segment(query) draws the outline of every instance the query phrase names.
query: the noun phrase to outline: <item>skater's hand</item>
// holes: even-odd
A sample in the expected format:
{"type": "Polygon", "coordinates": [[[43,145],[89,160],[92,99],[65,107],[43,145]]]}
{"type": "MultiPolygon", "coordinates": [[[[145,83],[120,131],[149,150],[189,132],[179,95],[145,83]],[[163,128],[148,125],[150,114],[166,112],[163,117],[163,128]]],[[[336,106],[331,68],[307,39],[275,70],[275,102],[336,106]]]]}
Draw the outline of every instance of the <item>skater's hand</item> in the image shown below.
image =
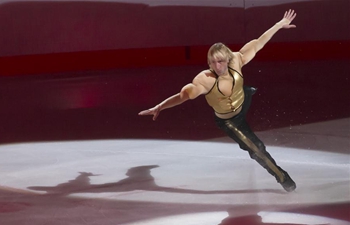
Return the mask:
{"type": "Polygon", "coordinates": [[[153,120],[156,120],[161,110],[161,109],[160,105],[158,105],[154,107],[146,110],[144,110],[138,113],[140,114],[137,115],[143,115],[141,116],[148,115],[153,115],[153,120]]]}
{"type": "Polygon", "coordinates": [[[282,20],[277,23],[282,25],[282,28],[287,29],[292,28],[296,28],[296,25],[292,24],[290,24],[294,19],[296,16],[296,12],[295,14],[294,10],[288,10],[290,11],[286,11],[282,20]]]}

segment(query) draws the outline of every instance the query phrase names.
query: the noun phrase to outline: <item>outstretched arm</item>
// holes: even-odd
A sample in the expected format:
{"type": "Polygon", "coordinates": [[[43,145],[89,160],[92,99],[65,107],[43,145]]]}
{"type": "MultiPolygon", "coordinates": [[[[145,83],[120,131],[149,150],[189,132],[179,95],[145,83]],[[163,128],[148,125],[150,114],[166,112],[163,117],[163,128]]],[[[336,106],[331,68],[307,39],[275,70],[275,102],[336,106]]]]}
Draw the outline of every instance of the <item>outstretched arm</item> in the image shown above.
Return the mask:
{"type": "Polygon", "coordinates": [[[257,39],[255,39],[244,45],[242,49],[239,51],[241,54],[243,65],[247,64],[247,63],[253,59],[257,52],[263,48],[265,44],[269,41],[276,32],[283,28],[284,29],[295,28],[296,26],[290,23],[294,20],[295,16],[296,18],[296,12],[295,14],[294,10],[290,10],[286,12],[285,11],[284,17],[278,22],[268,30],[264,33],[257,39]]]}
{"type": "Polygon", "coordinates": [[[204,87],[198,82],[198,78],[195,78],[193,82],[186,85],[182,88],[180,92],[166,99],[159,104],[152,108],[145,110],[141,111],[138,115],[153,115],[153,120],[156,120],[159,114],[162,110],[176,106],[181,104],[186,101],[190,99],[194,99],[205,92],[206,91],[204,87]]]}
{"type": "Polygon", "coordinates": [[[161,111],[165,109],[173,107],[177,105],[181,104],[189,99],[187,95],[181,95],[180,92],[164,100],[164,101],[157,105],[152,108],[145,110],[141,111],[138,115],[153,115],[153,120],[156,120],[160,112],[161,111]]]}

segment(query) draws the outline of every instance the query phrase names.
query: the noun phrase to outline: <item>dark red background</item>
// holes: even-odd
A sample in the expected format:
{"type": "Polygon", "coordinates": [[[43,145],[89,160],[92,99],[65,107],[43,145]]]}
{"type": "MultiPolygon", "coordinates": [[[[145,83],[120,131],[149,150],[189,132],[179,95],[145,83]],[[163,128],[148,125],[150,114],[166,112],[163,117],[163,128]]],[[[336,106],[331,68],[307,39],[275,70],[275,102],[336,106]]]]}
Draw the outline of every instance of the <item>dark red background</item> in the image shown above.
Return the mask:
{"type": "Polygon", "coordinates": [[[201,139],[222,136],[213,123],[213,113],[202,98],[163,112],[156,123],[149,118],[136,116],[139,111],[152,106],[167,97],[177,92],[199,72],[206,68],[206,52],[210,45],[220,41],[237,50],[246,42],[257,37],[281,18],[285,10],[292,8],[299,13],[295,21],[297,29],[279,31],[248,66],[244,68],[245,82],[258,88],[249,116],[250,123],[255,131],[310,123],[349,117],[349,49],[350,45],[349,22],[349,0],[325,1],[321,0],[283,4],[265,7],[228,7],[162,6],[153,8],[143,4],[96,2],[15,2],[0,4],[0,131],[2,143],[24,141],[106,138],[162,138],[201,139]]]}

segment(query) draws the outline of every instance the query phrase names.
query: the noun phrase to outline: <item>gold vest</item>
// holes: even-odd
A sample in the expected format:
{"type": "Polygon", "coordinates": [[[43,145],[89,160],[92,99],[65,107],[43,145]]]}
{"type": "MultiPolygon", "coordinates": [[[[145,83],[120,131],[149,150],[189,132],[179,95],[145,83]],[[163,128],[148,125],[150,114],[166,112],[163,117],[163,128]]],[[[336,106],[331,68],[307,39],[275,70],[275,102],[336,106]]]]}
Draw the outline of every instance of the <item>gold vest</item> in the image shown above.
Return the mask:
{"type": "Polygon", "coordinates": [[[225,96],[219,89],[218,80],[217,78],[211,90],[205,95],[208,104],[213,108],[216,113],[223,114],[230,113],[235,111],[241,107],[244,101],[243,80],[243,76],[235,70],[229,67],[228,72],[229,70],[229,74],[233,77],[233,84],[231,94],[230,96],[225,96]]]}

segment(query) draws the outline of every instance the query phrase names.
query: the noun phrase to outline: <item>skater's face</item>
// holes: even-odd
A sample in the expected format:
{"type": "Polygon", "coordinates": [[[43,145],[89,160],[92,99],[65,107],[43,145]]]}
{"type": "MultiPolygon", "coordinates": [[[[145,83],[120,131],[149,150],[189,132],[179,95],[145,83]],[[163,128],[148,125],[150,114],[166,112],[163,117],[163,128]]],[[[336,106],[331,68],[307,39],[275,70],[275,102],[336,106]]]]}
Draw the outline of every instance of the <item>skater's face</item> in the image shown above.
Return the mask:
{"type": "Polygon", "coordinates": [[[209,66],[212,70],[214,70],[217,75],[219,76],[224,75],[227,73],[228,69],[228,65],[229,61],[228,58],[223,55],[219,54],[214,56],[208,60],[209,66]]]}
{"type": "Polygon", "coordinates": [[[208,51],[208,55],[207,53],[209,67],[213,70],[214,70],[217,75],[220,76],[227,74],[228,74],[228,65],[231,60],[232,60],[233,56],[232,52],[231,51],[227,46],[222,43],[214,43],[216,44],[212,45],[208,51]]]}

